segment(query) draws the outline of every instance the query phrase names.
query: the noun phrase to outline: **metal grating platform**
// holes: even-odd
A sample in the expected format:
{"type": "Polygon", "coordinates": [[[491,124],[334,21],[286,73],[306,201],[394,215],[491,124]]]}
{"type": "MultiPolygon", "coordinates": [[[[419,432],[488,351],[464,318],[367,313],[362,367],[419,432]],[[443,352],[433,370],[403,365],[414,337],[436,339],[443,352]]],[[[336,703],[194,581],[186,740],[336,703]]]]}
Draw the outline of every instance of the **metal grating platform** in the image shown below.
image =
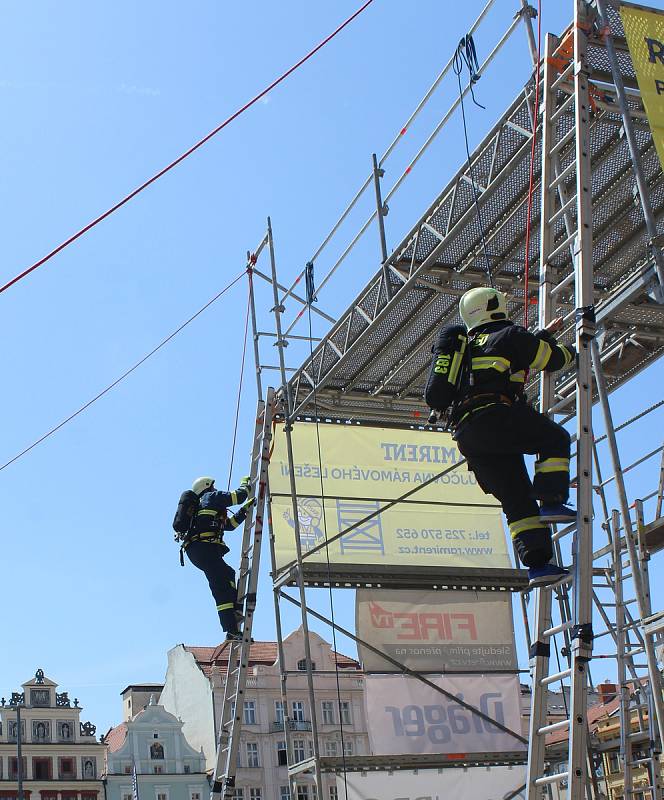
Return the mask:
{"type": "MultiPolygon", "coordinates": [[[[381,770],[397,770],[467,768],[476,767],[523,765],[527,760],[527,751],[525,750],[490,753],[420,754],[404,754],[396,756],[383,756],[377,755],[365,756],[321,757],[319,763],[321,772],[333,773],[352,772],[367,772],[381,770]]],[[[289,767],[289,775],[295,775],[315,770],[315,759],[311,758],[289,767]]]]}
{"type": "MultiPolygon", "coordinates": [[[[308,587],[361,588],[376,588],[410,590],[467,590],[489,592],[517,592],[526,589],[528,585],[527,571],[515,569],[469,568],[457,568],[433,566],[404,566],[333,564],[329,565],[303,562],[301,576],[303,584],[308,587]]],[[[299,571],[296,565],[275,580],[276,585],[298,586],[299,571]]]]}
{"type": "MultiPolygon", "coordinates": [[[[377,272],[290,380],[296,414],[312,414],[314,384],[319,413],[422,425],[427,415],[422,396],[430,362],[431,340],[442,324],[457,321],[458,298],[468,287],[486,284],[480,234],[468,169],[462,168],[387,259],[392,298],[388,301],[382,268],[377,272]]],[[[661,356],[664,346],[664,306],[655,299],[656,276],[651,263],[649,243],[640,206],[634,202],[634,179],[627,145],[621,134],[621,118],[611,93],[609,62],[601,40],[590,40],[589,57],[594,82],[607,98],[598,101],[591,125],[595,297],[602,360],[611,390],[661,356]]],[[[529,82],[471,157],[495,282],[511,295],[511,318],[523,322],[526,211],[532,129],[531,118],[534,87],[529,82]]],[[[664,178],[638,93],[634,90],[630,101],[653,207],[661,231],[664,227],[664,178]]],[[[535,161],[534,229],[531,238],[529,257],[532,294],[536,296],[538,286],[540,177],[541,153],[538,145],[535,161]]],[[[611,8],[611,21],[626,86],[637,87],[618,11],[611,8]]],[[[559,153],[561,169],[566,173],[565,188],[571,198],[575,190],[574,138],[559,153]]],[[[561,281],[573,272],[570,248],[563,246],[552,261],[561,281]]],[[[561,375],[556,392],[559,412],[573,403],[572,380],[561,375]]],[[[564,288],[559,297],[569,318],[563,340],[573,339],[573,292],[564,288]]],[[[562,215],[554,228],[554,242],[564,242],[566,234],[562,215]]],[[[562,82],[560,92],[571,92],[571,87],[562,82]]],[[[563,125],[573,126],[573,111],[563,125]]],[[[529,388],[531,395],[538,391],[535,381],[529,388]]]]}

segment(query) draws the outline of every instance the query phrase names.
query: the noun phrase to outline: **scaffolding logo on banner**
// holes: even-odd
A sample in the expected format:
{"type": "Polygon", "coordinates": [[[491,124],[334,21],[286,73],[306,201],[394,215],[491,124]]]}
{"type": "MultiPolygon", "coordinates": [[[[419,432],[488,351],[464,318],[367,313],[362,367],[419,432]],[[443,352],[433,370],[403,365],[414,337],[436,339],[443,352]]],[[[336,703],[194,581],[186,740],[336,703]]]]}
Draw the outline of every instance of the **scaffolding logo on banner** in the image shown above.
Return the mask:
{"type": "Polygon", "coordinates": [[[446,676],[430,677],[431,682],[448,692],[452,698],[415,678],[387,675],[367,675],[366,680],[366,699],[370,744],[372,752],[384,755],[473,752],[492,753],[523,750],[526,746],[521,739],[520,696],[518,677],[514,676],[490,675],[478,676],[446,676]]]}
{"type": "MultiPolygon", "coordinates": [[[[511,597],[506,594],[488,596],[471,592],[426,592],[371,590],[358,590],[356,597],[356,627],[360,638],[392,659],[414,670],[427,672],[504,671],[517,669],[512,618],[511,597]]],[[[359,654],[365,671],[374,672],[401,671],[398,667],[359,642],[359,654]]]]}
{"type": "Polygon", "coordinates": [[[365,502],[337,500],[337,519],[339,532],[352,526],[357,525],[353,530],[341,537],[340,543],[342,554],[351,551],[361,551],[378,553],[382,556],[385,552],[380,513],[359,525],[358,524],[368,516],[377,512],[381,505],[376,501],[369,501],[365,502]]]}

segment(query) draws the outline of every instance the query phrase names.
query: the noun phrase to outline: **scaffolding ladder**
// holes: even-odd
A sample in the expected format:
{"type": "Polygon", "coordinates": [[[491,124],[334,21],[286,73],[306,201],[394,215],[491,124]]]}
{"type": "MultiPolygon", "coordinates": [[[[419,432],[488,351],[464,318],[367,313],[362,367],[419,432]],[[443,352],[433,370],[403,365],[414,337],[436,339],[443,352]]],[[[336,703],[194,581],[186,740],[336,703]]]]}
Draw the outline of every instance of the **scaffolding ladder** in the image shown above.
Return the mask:
{"type": "Polygon", "coordinates": [[[252,637],[253,617],[256,603],[268,475],[268,468],[271,452],[272,427],[274,415],[274,392],[270,388],[265,401],[259,399],[256,417],[250,476],[256,488],[256,503],[249,511],[244,525],[238,583],[238,603],[242,606],[241,640],[228,642],[228,663],[225,681],[217,746],[216,761],[211,792],[211,800],[232,800],[235,794],[235,786],[242,722],[243,706],[252,637]]]}

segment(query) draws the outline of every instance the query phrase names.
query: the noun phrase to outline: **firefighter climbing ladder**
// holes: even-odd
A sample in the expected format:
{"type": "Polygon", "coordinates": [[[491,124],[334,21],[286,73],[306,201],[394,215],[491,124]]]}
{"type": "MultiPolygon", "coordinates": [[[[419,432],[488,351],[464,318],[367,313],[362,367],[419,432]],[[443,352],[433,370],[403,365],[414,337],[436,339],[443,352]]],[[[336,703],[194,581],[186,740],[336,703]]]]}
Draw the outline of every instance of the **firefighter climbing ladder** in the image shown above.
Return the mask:
{"type": "Polygon", "coordinates": [[[262,537],[264,526],[267,489],[267,479],[274,412],[274,393],[269,390],[265,401],[259,399],[257,411],[251,467],[251,478],[255,488],[256,504],[248,514],[244,525],[238,579],[238,601],[242,607],[241,640],[229,642],[228,665],[225,681],[219,729],[216,762],[210,800],[229,800],[234,797],[235,778],[237,769],[244,695],[246,684],[254,612],[256,605],[262,537]]]}

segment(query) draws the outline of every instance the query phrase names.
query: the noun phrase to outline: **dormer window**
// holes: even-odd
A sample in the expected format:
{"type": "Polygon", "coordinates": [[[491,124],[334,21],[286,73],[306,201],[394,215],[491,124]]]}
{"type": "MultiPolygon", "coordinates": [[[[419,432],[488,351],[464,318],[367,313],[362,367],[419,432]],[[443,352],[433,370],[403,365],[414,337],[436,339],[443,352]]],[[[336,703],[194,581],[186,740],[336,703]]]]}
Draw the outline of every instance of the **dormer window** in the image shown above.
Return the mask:
{"type": "MultiPolygon", "coordinates": [[[[307,659],[302,659],[297,662],[297,669],[300,671],[307,671],[307,659]]],[[[311,661],[311,667],[312,671],[316,671],[316,663],[311,661]]]]}

